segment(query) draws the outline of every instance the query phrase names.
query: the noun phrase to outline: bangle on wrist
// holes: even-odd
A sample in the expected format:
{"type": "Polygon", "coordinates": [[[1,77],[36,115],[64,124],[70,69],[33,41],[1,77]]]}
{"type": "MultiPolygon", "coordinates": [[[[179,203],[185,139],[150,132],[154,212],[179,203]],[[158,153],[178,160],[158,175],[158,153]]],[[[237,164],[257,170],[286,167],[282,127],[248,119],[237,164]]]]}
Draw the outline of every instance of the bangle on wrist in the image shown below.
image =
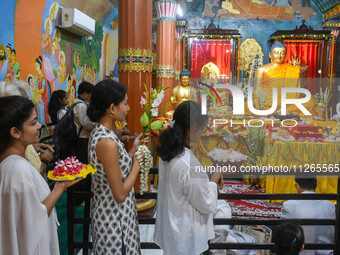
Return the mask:
{"type": "Polygon", "coordinates": [[[126,142],[129,142],[129,137],[130,136],[126,135],[126,140],[127,138],[126,142]]]}

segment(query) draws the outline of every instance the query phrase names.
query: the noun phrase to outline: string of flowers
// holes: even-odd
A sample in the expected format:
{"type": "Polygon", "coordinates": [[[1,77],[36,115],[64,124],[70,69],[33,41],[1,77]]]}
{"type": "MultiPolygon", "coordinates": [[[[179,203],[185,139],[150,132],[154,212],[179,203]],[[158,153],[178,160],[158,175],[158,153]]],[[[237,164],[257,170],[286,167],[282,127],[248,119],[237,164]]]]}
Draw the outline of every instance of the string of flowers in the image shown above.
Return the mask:
{"type": "Polygon", "coordinates": [[[329,88],[326,88],[324,92],[323,91],[321,86],[320,88],[320,101],[324,103],[327,106],[329,102],[330,99],[329,94],[330,96],[330,92],[329,88]]]}
{"type": "MultiPolygon", "coordinates": [[[[140,119],[140,123],[143,129],[143,134],[141,139],[143,140],[149,131],[157,131],[163,128],[164,119],[157,119],[170,105],[171,103],[166,104],[162,109],[159,109],[161,103],[164,97],[164,91],[170,87],[162,88],[164,87],[160,84],[157,89],[151,89],[150,94],[149,93],[145,84],[144,83],[145,91],[143,92],[144,98],[142,95],[140,103],[144,111],[140,119]]],[[[152,158],[151,153],[146,145],[140,145],[136,153],[136,156],[141,168],[140,181],[141,182],[140,189],[140,193],[142,196],[144,192],[148,191],[148,176],[149,170],[152,166],[152,158]],[[144,154],[144,157],[141,155],[144,154]]]]}
{"type": "Polygon", "coordinates": [[[263,88],[261,92],[260,90],[262,89],[259,88],[257,88],[256,91],[256,95],[258,99],[259,108],[262,110],[263,109],[269,93],[269,90],[265,88],[263,88]]]}
{"type": "Polygon", "coordinates": [[[136,156],[141,168],[140,173],[140,193],[142,196],[144,192],[148,191],[148,177],[149,169],[151,168],[152,164],[152,158],[151,153],[147,146],[145,145],[140,145],[138,151],[136,152],[136,156]],[[144,158],[142,157],[142,153],[144,154],[144,158]]]}

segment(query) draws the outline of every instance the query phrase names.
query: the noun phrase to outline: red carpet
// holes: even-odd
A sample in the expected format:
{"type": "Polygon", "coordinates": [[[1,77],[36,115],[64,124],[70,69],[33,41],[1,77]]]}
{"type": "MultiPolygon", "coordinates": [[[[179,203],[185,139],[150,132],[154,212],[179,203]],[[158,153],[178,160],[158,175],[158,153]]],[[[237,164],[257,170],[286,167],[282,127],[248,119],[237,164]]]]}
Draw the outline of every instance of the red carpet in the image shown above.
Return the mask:
{"type": "MultiPolygon", "coordinates": [[[[267,200],[227,200],[231,208],[232,212],[232,216],[240,217],[259,218],[280,218],[281,212],[282,203],[268,203],[267,200]]],[[[250,185],[245,183],[225,182],[224,189],[225,193],[265,193],[265,191],[261,189],[262,190],[253,190],[249,189],[250,185]]]]}

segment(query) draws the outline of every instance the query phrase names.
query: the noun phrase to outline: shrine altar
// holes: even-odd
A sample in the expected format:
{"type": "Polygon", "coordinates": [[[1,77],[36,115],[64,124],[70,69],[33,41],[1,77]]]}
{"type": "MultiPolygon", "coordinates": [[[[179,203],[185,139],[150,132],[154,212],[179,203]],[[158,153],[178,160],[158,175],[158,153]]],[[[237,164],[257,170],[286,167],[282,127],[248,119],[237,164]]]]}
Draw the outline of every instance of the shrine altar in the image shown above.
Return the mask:
{"type": "MultiPolygon", "coordinates": [[[[301,166],[312,174],[312,171],[316,171],[317,164],[326,164],[333,167],[340,162],[340,143],[318,142],[286,142],[276,141],[272,144],[267,144],[265,151],[264,161],[266,165],[270,165],[275,166],[280,165],[296,167],[297,171],[299,170],[301,166]]],[[[294,176],[266,176],[265,181],[262,183],[267,193],[297,193],[295,185],[294,176]]],[[[337,193],[338,177],[336,176],[340,173],[335,173],[335,176],[317,176],[317,186],[316,193],[337,193]]]]}
{"type": "MultiPolygon", "coordinates": [[[[296,167],[297,171],[301,167],[305,169],[309,168],[310,173],[315,170],[318,164],[327,164],[327,166],[339,164],[340,160],[340,143],[336,142],[293,141],[287,141],[271,140],[266,138],[263,161],[263,165],[280,166],[280,165],[292,168],[296,167]]],[[[217,135],[211,135],[207,137],[203,135],[201,139],[193,149],[197,157],[204,166],[213,165],[208,153],[214,148],[227,149],[231,148],[246,155],[249,153],[245,142],[241,139],[236,139],[230,142],[226,141],[223,136],[217,135]]],[[[295,186],[294,176],[276,176],[269,175],[265,176],[260,176],[260,185],[268,193],[297,193],[295,186]]],[[[320,193],[337,193],[338,177],[338,172],[333,176],[317,176],[318,186],[315,192],[320,193]]],[[[334,125],[334,123],[330,122],[325,126],[334,125]]],[[[242,136],[244,131],[238,132],[242,136]]]]}

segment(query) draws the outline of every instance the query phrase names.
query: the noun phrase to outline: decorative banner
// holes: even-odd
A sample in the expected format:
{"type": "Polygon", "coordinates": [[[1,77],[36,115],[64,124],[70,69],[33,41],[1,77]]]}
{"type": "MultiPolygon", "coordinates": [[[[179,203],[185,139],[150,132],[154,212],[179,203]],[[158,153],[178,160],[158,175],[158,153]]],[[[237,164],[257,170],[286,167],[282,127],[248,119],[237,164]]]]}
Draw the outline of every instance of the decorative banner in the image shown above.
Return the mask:
{"type": "Polygon", "coordinates": [[[340,14],[340,5],[337,5],[337,6],[328,11],[324,13],[325,18],[325,22],[326,21],[335,16],[339,14],[340,14]]]}
{"type": "Polygon", "coordinates": [[[192,34],[186,34],[181,37],[185,38],[189,38],[206,39],[237,39],[241,37],[240,35],[208,35],[192,34]]]}
{"type": "Polygon", "coordinates": [[[163,78],[170,79],[175,78],[175,71],[173,66],[171,65],[157,65],[156,73],[156,77],[159,78],[163,78]]]}
{"type": "Polygon", "coordinates": [[[181,71],[175,71],[175,80],[180,80],[180,75],[181,71]]]}
{"type": "Polygon", "coordinates": [[[124,72],[128,71],[130,72],[134,71],[139,72],[143,71],[144,72],[152,72],[152,50],[146,49],[135,49],[132,48],[128,49],[120,49],[118,53],[118,66],[119,72],[124,72]]]}
{"type": "Polygon", "coordinates": [[[332,39],[332,36],[328,34],[304,34],[296,35],[290,34],[292,35],[286,35],[274,36],[270,38],[274,40],[289,39],[299,39],[316,40],[327,40],[332,39]]]}
{"type": "Polygon", "coordinates": [[[333,28],[334,27],[335,28],[340,27],[340,22],[328,22],[330,21],[326,22],[321,26],[325,28],[325,27],[329,27],[333,28]]]}

